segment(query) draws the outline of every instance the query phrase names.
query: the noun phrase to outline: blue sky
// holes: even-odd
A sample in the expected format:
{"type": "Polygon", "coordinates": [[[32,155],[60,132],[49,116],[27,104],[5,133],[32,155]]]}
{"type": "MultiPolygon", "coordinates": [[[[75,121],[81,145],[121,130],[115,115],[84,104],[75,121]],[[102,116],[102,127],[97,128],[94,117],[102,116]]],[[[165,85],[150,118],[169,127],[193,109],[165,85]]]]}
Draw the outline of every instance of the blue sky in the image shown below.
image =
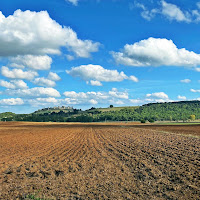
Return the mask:
{"type": "Polygon", "coordinates": [[[111,103],[115,106],[132,106],[145,104],[151,102],[162,102],[200,99],[200,48],[199,32],[200,16],[200,2],[185,0],[181,1],[175,0],[158,1],[152,0],[58,0],[37,0],[33,1],[17,0],[0,1],[1,14],[0,19],[0,112],[11,111],[17,113],[29,113],[44,107],[60,106],[62,105],[85,109],[92,107],[108,107],[111,103]]]}

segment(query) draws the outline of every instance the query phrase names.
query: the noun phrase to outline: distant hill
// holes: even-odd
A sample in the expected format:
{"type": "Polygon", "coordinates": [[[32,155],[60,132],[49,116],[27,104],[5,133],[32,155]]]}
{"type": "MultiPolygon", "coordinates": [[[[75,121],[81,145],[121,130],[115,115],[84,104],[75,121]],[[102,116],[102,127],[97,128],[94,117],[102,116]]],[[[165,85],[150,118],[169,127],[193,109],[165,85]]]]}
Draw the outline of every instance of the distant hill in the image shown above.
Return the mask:
{"type": "Polygon", "coordinates": [[[51,107],[40,109],[34,112],[34,114],[39,114],[50,113],[54,112],[57,113],[61,111],[65,112],[65,113],[69,112],[73,112],[73,107],[67,106],[68,107],[64,106],[59,106],[55,107],[51,107]]]}
{"type": "Polygon", "coordinates": [[[17,114],[10,112],[3,112],[5,113],[0,113],[0,121],[2,121],[4,119],[13,117],[17,114]]]}
{"type": "Polygon", "coordinates": [[[147,120],[151,122],[156,121],[176,121],[181,120],[185,121],[189,120],[200,119],[200,101],[182,101],[178,102],[154,103],[145,104],[141,106],[121,107],[97,108],[93,107],[87,110],[83,111],[80,109],[75,109],[71,107],[62,107],[44,108],[34,112],[30,114],[16,114],[8,112],[0,114],[0,120],[4,120],[11,121],[9,120],[24,121],[42,121],[47,122],[45,121],[64,122],[88,122],[111,121],[145,121],[147,120]]]}
{"type": "Polygon", "coordinates": [[[122,107],[115,107],[101,108],[95,108],[93,107],[85,111],[85,112],[89,113],[93,113],[93,114],[97,113],[112,112],[119,111],[124,109],[128,109],[126,108],[131,109],[135,109],[139,107],[140,106],[126,106],[122,107]]]}
{"type": "Polygon", "coordinates": [[[169,121],[184,120],[182,121],[189,119],[191,115],[195,115],[196,120],[197,119],[200,119],[200,101],[195,101],[182,101],[176,102],[156,103],[151,103],[141,106],[136,110],[138,114],[145,117],[146,119],[153,118],[156,120],[171,120],[169,121]]]}

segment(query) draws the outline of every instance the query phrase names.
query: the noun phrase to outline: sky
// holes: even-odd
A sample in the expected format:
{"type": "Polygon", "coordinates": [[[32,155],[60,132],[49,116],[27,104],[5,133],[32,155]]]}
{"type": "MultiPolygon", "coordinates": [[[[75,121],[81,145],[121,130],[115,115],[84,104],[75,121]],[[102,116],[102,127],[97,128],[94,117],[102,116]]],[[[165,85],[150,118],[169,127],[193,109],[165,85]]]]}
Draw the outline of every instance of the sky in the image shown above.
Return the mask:
{"type": "Polygon", "coordinates": [[[33,1],[21,0],[0,1],[0,107],[0,112],[30,113],[45,107],[64,106],[71,106],[84,110],[92,107],[127,106],[135,106],[155,102],[163,102],[193,100],[200,100],[200,41],[199,37],[200,31],[200,1],[192,0],[102,0],[37,0],[33,1]]]}

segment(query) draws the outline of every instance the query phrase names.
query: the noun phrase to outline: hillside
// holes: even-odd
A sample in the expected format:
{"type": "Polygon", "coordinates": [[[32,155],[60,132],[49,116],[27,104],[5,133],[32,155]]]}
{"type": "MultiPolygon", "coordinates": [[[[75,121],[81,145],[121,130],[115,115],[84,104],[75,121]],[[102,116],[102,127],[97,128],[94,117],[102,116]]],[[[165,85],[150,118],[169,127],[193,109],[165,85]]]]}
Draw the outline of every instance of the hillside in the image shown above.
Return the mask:
{"type": "Polygon", "coordinates": [[[0,121],[2,121],[7,118],[11,118],[15,116],[17,114],[10,112],[3,112],[5,113],[0,113],[0,121]]]}
{"type": "Polygon", "coordinates": [[[195,115],[196,119],[200,119],[200,101],[179,101],[181,102],[177,102],[157,103],[152,103],[141,106],[136,110],[139,115],[142,116],[147,119],[152,118],[153,118],[156,120],[168,120],[172,121],[181,120],[186,120],[190,118],[190,115],[195,115]]]}
{"type": "Polygon", "coordinates": [[[61,107],[47,108],[42,109],[30,114],[23,114],[5,113],[1,113],[0,116],[2,116],[0,119],[8,121],[14,120],[19,121],[40,121],[47,122],[45,121],[62,122],[89,122],[112,121],[139,121],[143,120],[143,121],[147,120],[152,122],[155,121],[178,121],[180,120],[185,121],[190,120],[200,119],[200,101],[182,101],[178,102],[154,103],[147,104],[140,106],[127,107],[97,108],[93,107],[87,110],[83,111],[80,109],[76,109],[72,108],[66,109],[61,107]]]}
{"type": "Polygon", "coordinates": [[[61,111],[66,112],[64,113],[73,112],[73,107],[58,106],[56,107],[51,107],[40,109],[34,112],[34,114],[43,114],[47,113],[50,114],[54,112],[57,113],[61,111]]]}

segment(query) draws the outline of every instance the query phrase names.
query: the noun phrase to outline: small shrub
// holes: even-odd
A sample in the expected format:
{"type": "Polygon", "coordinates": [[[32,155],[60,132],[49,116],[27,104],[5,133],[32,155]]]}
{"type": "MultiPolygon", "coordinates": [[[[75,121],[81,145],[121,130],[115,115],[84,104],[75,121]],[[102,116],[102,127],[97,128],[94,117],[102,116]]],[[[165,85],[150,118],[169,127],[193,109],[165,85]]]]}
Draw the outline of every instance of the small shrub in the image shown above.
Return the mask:
{"type": "Polygon", "coordinates": [[[150,119],[148,120],[150,123],[154,123],[156,121],[154,119],[150,119]]]}
{"type": "Polygon", "coordinates": [[[141,123],[146,123],[146,120],[142,119],[141,118],[141,123]]]}

